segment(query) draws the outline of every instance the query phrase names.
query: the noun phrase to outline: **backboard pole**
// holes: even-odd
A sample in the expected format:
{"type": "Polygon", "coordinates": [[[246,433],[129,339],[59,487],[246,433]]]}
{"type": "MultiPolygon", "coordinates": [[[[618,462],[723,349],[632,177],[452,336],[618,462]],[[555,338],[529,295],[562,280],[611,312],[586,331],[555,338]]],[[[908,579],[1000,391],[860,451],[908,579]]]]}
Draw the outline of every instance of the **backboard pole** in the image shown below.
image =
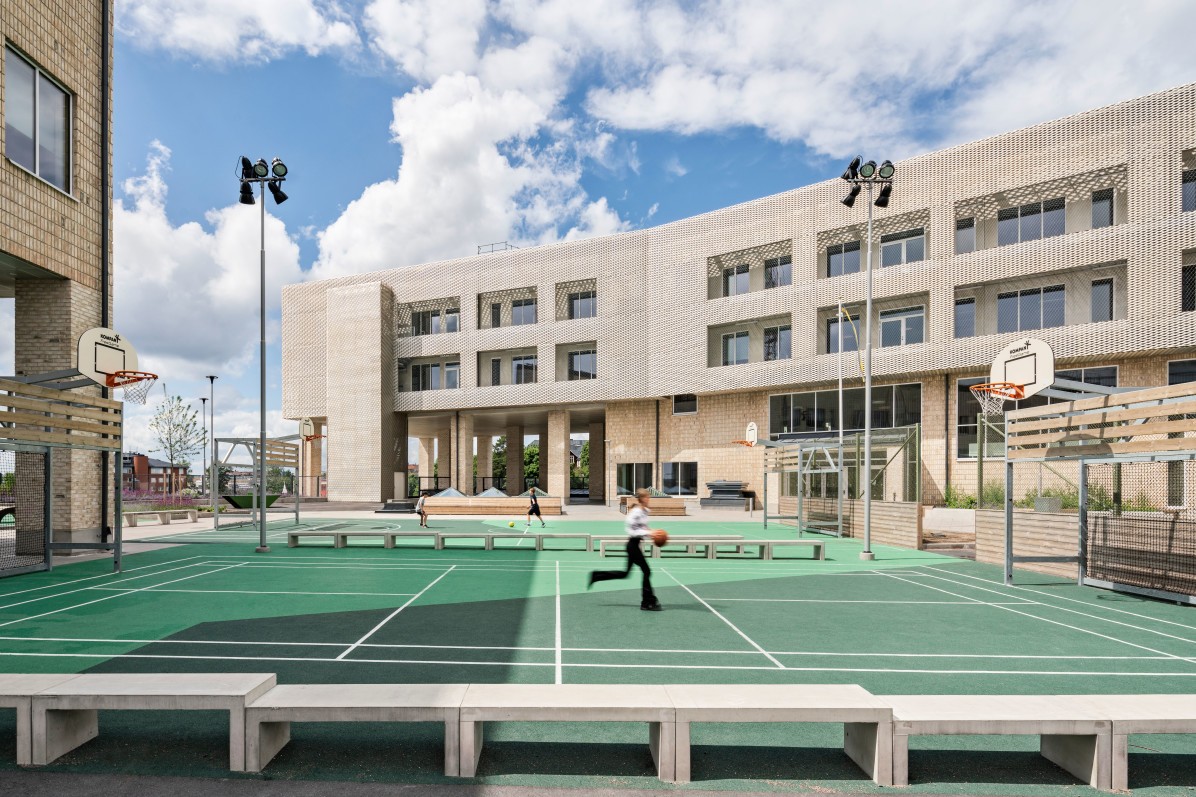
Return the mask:
{"type": "Polygon", "coordinates": [[[1005,475],[1005,504],[1004,508],[1005,530],[1005,564],[1004,583],[1011,586],[1013,582],[1013,511],[1014,507],[1013,498],[1014,475],[1013,462],[1008,459],[1008,455],[1006,452],[1005,475]]]}
{"type": "Polygon", "coordinates": [[[838,411],[837,418],[839,449],[839,455],[836,484],[838,517],[837,528],[839,538],[843,538],[843,509],[845,485],[843,460],[844,440],[844,420],[843,407],[844,401],[843,368],[843,303],[840,297],[838,304],[837,331],[838,341],[837,345],[838,353],[837,361],[838,375],[838,411]]]}

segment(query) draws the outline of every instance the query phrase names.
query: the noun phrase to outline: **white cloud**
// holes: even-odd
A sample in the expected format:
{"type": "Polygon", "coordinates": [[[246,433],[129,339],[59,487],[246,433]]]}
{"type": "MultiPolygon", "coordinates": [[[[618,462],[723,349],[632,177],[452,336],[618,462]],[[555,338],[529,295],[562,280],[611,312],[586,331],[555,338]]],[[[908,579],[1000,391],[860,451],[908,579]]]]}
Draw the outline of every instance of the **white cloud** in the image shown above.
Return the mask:
{"type": "Polygon", "coordinates": [[[664,171],[671,176],[679,178],[684,176],[688,173],[688,169],[681,163],[679,157],[675,155],[667,160],[663,166],[664,171]]]}
{"type": "Polygon", "coordinates": [[[116,17],[118,30],[137,46],[154,47],[211,61],[266,61],[297,49],[313,56],[329,50],[354,47],[359,41],[356,28],[349,16],[334,0],[146,0],[117,0],[116,17]]]}
{"type": "Polygon", "coordinates": [[[470,73],[476,68],[479,37],[486,17],[486,0],[373,0],[364,10],[364,26],[371,35],[373,47],[399,66],[407,74],[421,81],[433,82],[438,77],[456,72],[470,73]]]}

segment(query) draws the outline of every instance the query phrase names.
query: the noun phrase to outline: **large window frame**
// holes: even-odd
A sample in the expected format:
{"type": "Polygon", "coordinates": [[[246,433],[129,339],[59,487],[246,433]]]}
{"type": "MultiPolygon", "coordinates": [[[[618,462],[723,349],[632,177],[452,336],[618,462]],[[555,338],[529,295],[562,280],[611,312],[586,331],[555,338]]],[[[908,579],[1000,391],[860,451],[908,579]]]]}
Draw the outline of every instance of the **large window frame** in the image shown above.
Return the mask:
{"type": "Polygon", "coordinates": [[[443,372],[444,376],[443,389],[460,389],[460,362],[448,362],[444,364],[443,372]]]}
{"type": "Polygon", "coordinates": [[[765,259],[764,266],[765,289],[770,289],[792,285],[792,258],[789,254],[775,258],[765,259]]]}
{"type": "Polygon", "coordinates": [[[5,44],[4,108],[5,124],[5,156],[11,163],[65,194],[73,197],[74,157],[74,129],[76,114],[75,96],[67,87],[10,44],[5,44]],[[18,87],[17,80],[22,71],[21,67],[25,67],[30,78],[28,86],[18,87]],[[49,134],[44,128],[55,126],[53,147],[43,146],[49,134]],[[62,105],[51,107],[50,92],[59,92],[62,105]],[[58,166],[61,173],[52,172],[54,164],[43,161],[55,157],[62,161],[58,166]],[[19,118],[24,124],[15,123],[19,118]]]}
{"type": "Polygon", "coordinates": [[[846,324],[843,328],[843,353],[860,351],[857,333],[857,324],[859,320],[856,316],[851,320],[832,316],[826,319],[826,353],[831,354],[839,353],[838,342],[838,323],[846,324]]]}
{"type": "Polygon", "coordinates": [[[750,360],[750,333],[742,330],[726,333],[721,336],[721,365],[726,366],[747,364],[750,360]]]}
{"type": "Polygon", "coordinates": [[[538,380],[538,355],[519,355],[512,357],[511,361],[512,367],[512,384],[520,385],[523,384],[535,384],[538,380]]]}
{"type": "Polygon", "coordinates": [[[1115,192],[1111,187],[1092,192],[1092,207],[1091,220],[1093,229],[1103,228],[1113,226],[1115,215],[1115,192]]]}
{"type": "Polygon", "coordinates": [[[997,245],[1002,246],[1064,235],[1066,231],[1066,201],[1062,196],[1051,199],[1029,203],[999,210],[997,216],[997,245]]]}
{"type": "Polygon", "coordinates": [[[411,366],[411,392],[423,392],[442,389],[441,376],[441,363],[419,363],[411,366]]]}
{"type": "Polygon", "coordinates": [[[764,361],[770,361],[792,359],[792,332],[791,325],[780,325],[764,328],[764,361]]]}
{"type": "Polygon", "coordinates": [[[574,350],[567,352],[567,381],[592,380],[597,378],[597,354],[596,349],[574,350]]]}
{"type": "Polygon", "coordinates": [[[1191,312],[1196,311],[1196,264],[1182,266],[1181,275],[1181,312],[1191,312]]]}
{"type": "Polygon", "coordinates": [[[861,253],[861,242],[857,240],[827,246],[826,252],[826,277],[830,278],[849,274],[858,273],[862,270],[861,253]]]}
{"type": "Polygon", "coordinates": [[[653,463],[616,463],[616,495],[633,495],[637,489],[650,489],[654,487],[653,476],[653,463]]]}
{"type": "Polygon", "coordinates": [[[596,317],[596,290],[586,290],[568,294],[568,302],[569,320],[577,320],[596,317]]]}
{"type": "Polygon", "coordinates": [[[925,342],[925,324],[926,320],[925,307],[921,305],[881,311],[879,315],[879,347],[887,347],[918,344],[925,342]]]}
{"type": "Polygon", "coordinates": [[[998,293],[997,298],[997,333],[1017,332],[1051,328],[1066,325],[1066,290],[1064,285],[1050,285],[998,293]]]}
{"type": "MultiPolygon", "coordinates": [[[[837,389],[775,394],[769,395],[769,435],[772,440],[782,436],[794,437],[821,435],[838,432],[839,398],[837,389]]],[[[873,390],[872,425],[874,429],[898,428],[921,422],[922,402],[922,385],[919,381],[876,386],[873,390]]],[[[865,388],[846,388],[843,392],[844,433],[862,431],[864,424],[865,388]]]]}
{"type": "Polygon", "coordinates": [[[537,298],[530,298],[516,299],[512,301],[512,326],[533,325],[537,323],[537,298]]]}
{"type": "Polygon", "coordinates": [[[1186,170],[1182,173],[1181,207],[1182,212],[1191,212],[1196,211],[1196,169],[1186,170]]]}
{"type": "Polygon", "coordinates": [[[957,219],[955,225],[955,254],[965,254],[975,252],[977,247],[976,223],[974,216],[969,218],[957,219]]]}
{"type": "Polygon", "coordinates": [[[1090,301],[1091,309],[1091,322],[1101,322],[1115,320],[1115,298],[1114,281],[1112,277],[1092,280],[1090,301]]]}
{"type": "Polygon", "coordinates": [[[881,268],[923,261],[926,256],[926,242],[925,229],[920,227],[908,230],[882,235],[880,239],[881,268]]]}
{"type": "Polygon", "coordinates": [[[460,308],[450,308],[421,311],[413,311],[411,317],[411,336],[419,336],[455,332],[460,331],[460,308]]]}
{"type": "Polygon", "coordinates": [[[958,339],[976,336],[976,309],[977,303],[975,297],[962,297],[955,300],[954,307],[953,337],[958,339]]]}
{"type": "Polygon", "coordinates": [[[698,462],[661,462],[662,492],[672,496],[698,496],[698,462]]]}
{"type": "Polygon", "coordinates": [[[698,399],[696,395],[692,394],[677,394],[672,397],[672,415],[693,415],[698,413],[698,399]]]}
{"type": "Polygon", "coordinates": [[[722,279],[723,297],[729,297],[750,293],[750,265],[745,263],[723,268],[722,279]]]}

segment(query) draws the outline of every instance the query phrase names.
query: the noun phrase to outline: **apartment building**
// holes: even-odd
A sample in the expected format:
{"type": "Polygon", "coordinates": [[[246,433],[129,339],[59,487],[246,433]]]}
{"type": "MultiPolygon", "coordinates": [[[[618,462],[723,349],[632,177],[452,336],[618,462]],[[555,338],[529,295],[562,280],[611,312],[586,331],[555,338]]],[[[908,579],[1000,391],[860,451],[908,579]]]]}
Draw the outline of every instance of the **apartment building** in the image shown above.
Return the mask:
{"type": "MultiPolygon", "coordinates": [[[[607,237],[495,253],[284,287],[283,299],[283,412],[289,418],[312,417],[328,436],[307,445],[308,463],[318,463],[326,442],[329,499],[380,500],[405,492],[409,438],[418,440],[419,474],[449,475],[459,491],[472,493],[475,448],[478,474],[489,475],[491,442],[505,434],[508,472],[516,472],[526,436],[540,438],[541,484],[552,495],[567,494],[571,436],[589,435],[591,500],[649,485],[681,495],[705,495],[705,482],[728,478],[762,488],[763,450],[733,445],[751,421],[773,439],[862,428],[865,409],[859,360],[868,244],[864,200],[849,209],[841,201],[848,187],[838,178],[649,229],[607,237]],[[836,381],[842,367],[847,389],[840,419],[836,381]],[[840,321],[841,302],[853,321],[840,321]]],[[[948,486],[975,491],[978,408],[967,387],[986,378],[993,355],[1016,337],[1041,337],[1053,346],[1059,370],[1070,378],[1122,386],[1149,386],[1196,379],[1196,85],[1190,85],[899,162],[889,207],[876,209],[871,248],[873,272],[873,424],[876,429],[916,426],[920,438],[921,500],[939,502],[948,486]]]]}

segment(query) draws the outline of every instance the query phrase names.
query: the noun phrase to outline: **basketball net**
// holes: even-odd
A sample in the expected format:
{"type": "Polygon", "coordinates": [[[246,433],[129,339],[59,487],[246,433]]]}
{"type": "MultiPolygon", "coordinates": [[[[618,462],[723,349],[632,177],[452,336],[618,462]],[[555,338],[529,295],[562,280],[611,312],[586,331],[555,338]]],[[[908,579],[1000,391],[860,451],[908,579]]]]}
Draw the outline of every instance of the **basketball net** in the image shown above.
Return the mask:
{"type": "Polygon", "coordinates": [[[969,388],[979,403],[984,414],[990,416],[1004,415],[1007,402],[1024,398],[1024,385],[1007,382],[993,382],[974,385],[969,388]]]}
{"type": "Polygon", "coordinates": [[[154,373],[129,370],[119,370],[106,377],[106,383],[108,387],[123,390],[123,401],[144,405],[150,391],[158,379],[158,375],[154,373]]]}

